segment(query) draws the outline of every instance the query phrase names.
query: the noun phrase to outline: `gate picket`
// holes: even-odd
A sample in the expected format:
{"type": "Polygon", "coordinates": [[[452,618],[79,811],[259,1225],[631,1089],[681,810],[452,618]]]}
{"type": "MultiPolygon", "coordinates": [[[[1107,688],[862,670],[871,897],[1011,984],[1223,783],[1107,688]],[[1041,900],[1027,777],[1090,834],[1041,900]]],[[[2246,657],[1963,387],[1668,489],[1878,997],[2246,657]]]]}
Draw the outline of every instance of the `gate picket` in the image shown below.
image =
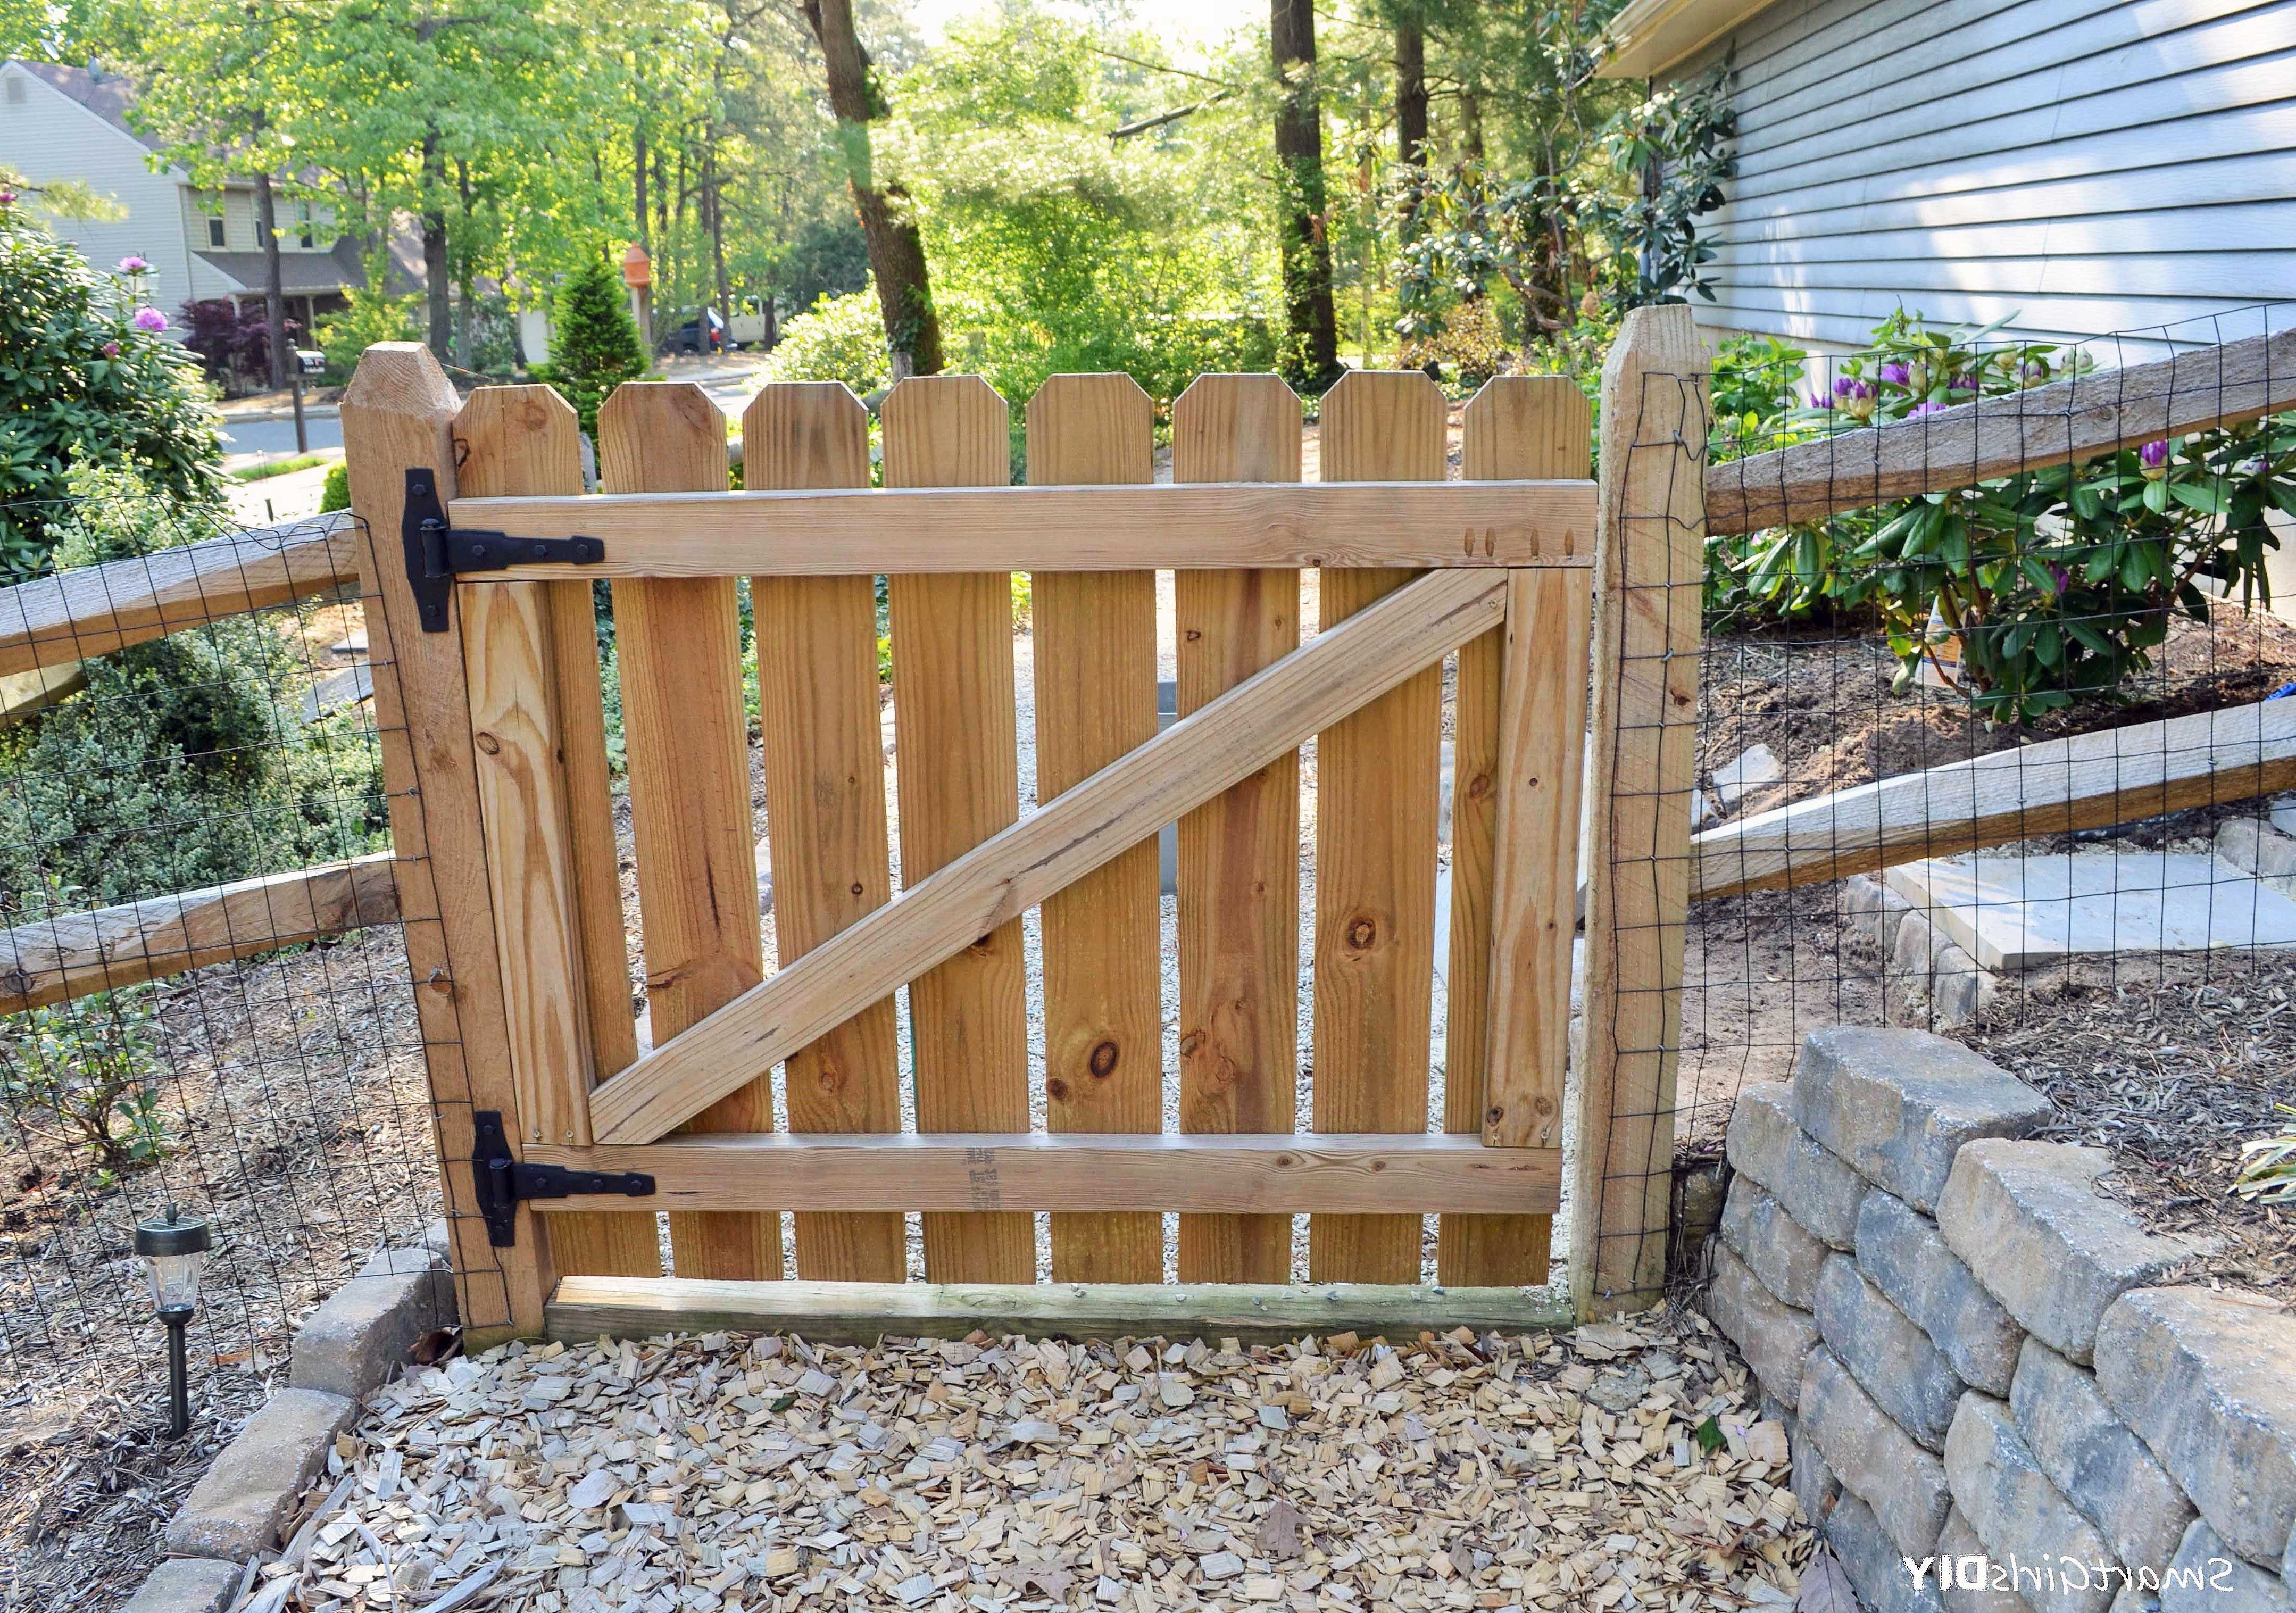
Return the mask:
{"type": "MultiPolygon", "coordinates": [[[[751,578],[778,962],[784,966],[891,899],[873,579],[869,576],[751,578]]],[[[791,382],[763,387],[743,415],[744,481],[749,487],[788,489],[869,486],[866,410],[840,382],[791,382]]],[[[790,1058],[786,1067],[787,1110],[791,1132],[893,1133],[901,1129],[896,1000],[888,995],[790,1058]]],[[[800,1212],[794,1216],[796,1267],[800,1279],[900,1281],[906,1274],[905,1222],[901,1214],[800,1212]]]]}
{"type": "MultiPolygon", "coordinates": [[[[1459,650],[1456,698],[1444,1126],[1450,1133],[1482,1132],[1490,1060],[1496,839],[1501,803],[1501,697],[1503,662],[1509,627],[1484,635],[1459,650]]],[[[1587,477],[1590,406],[1577,384],[1565,376],[1496,378],[1482,387],[1463,413],[1463,475],[1468,481],[1587,477]]],[[[1439,1281],[1452,1286],[1540,1284],[1547,1279],[1551,1241],[1551,1217],[1452,1215],[1439,1219],[1439,1281]]],[[[1586,678],[1581,665],[1574,721],[1568,702],[1539,715],[1533,735],[1548,742],[1530,774],[1565,806],[1557,829],[1569,839],[1574,867],[1586,678]]],[[[1583,605],[1577,611],[1578,635],[1542,646],[1567,667],[1571,643],[1584,662],[1587,614],[1583,605]]],[[[1587,578],[1564,577],[1554,604],[1587,597],[1587,578]]],[[[1569,938],[1562,937],[1564,1010],[1567,1018],[1569,938]]],[[[1527,893],[1544,905],[1571,895],[1543,889],[1527,893]]],[[[1552,631],[1543,620],[1532,631],[1545,640],[1552,631]]],[[[1560,1057],[1553,1073],[1559,1087],[1560,1057]]]]}
{"type": "MultiPolygon", "coordinates": [[[[583,1060],[538,1073],[566,1083],[567,1117],[588,1137],[587,1112],[574,1109],[594,1082],[625,1069],[636,1056],[591,587],[586,581],[513,585],[464,595],[465,637],[491,594],[536,591],[543,619],[531,625],[547,662],[537,668],[555,744],[560,823],[574,924],[572,982],[510,967],[511,927],[504,925],[504,994],[516,1036],[521,1003],[540,993],[568,992],[573,1039],[587,1042],[583,1060]]],[[[581,492],[578,422],[571,407],[549,387],[485,387],[473,391],[457,416],[458,491],[468,497],[581,492]]],[[[561,1274],[660,1276],[662,1267],[655,1214],[583,1212],[557,1217],[549,1227],[554,1264],[561,1274]]],[[[466,650],[475,703],[480,658],[466,650]]],[[[489,844],[501,846],[501,835],[490,822],[489,844]]],[[[496,895],[499,913],[518,912],[496,895]]]]}
{"type": "MultiPolygon", "coordinates": [[[[1048,1131],[1156,1134],[1162,1125],[1160,937],[1157,843],[1144,841],[1042,904],[1048,1131]]],[[[1156,576],[1152,570],[1033,573],[1032,602],[1038,800],[1050,799],[1156,735],[1156,576]]],[[[1152,481],[1152,403],[1128,373],[1053,375],[1027,405],[1027,474],[1037,487],[1152,481]]],[[[1162,1216],[1138,1212],[1051,1215],[1052,1277],[1054,1281],[1155,1282],[1162,1276],[1162,1216]]]]}
{"type": "MultiPolygon", "coordinates": [[[[1295,1123],[1298,1063],[1299,757],[1292,752],[1181,819],[1178,832],[1180,1131],[1192,1134],[1289,1133],[1295,1123]]],[[[1177,712],[1185,716],[1300,646],[1300,574],[1293,569],[1177,571],[1177,712]]],[[[1173,405],[1173,472],[1176,482],[1299,481],[1301,469],[1301,408],[1297,396],[1275,374],[1200,375],[1173,405]]],[[[1292,1216],[1183,1214],[1178,1220],[1178,1275],[1181,1282],[1287,1282],[1292,1272],[1292,1216]]]]}
{"type": "MultiPolygon", "coordinates": [[[[1424,1133],[1428,1121],[1442,668],[1433,665],[1318,737],[1312,1124],[1316,1132],[1424,1133]]],[[[1446,408],[1435,382],[1419,372],[1350,372],[1322,401],[1322,476],[1324,480],[1442,481],[1446,467],[1446,408]]],[[[1414,1282],[1421,1271],[1422,1222],[1420,1216],[1320,1215],[1310,1216],[1310,1281],[1414,1282]]],[[[1396,569],[1323,569],[1319,575],[1320,626],[1324,631],[1418,575],[1396,569]]]]}
{"type": "MultiPolygon", "coordinates": [[[[1010,573],[994,572],[893,576],[890,583],[902,879],[909,887],[1018,819],[1018,772],[1010,573]]],[[[1022,929],[1016,918],[909,984],[918,1131],[1017,1132],[1030,1126],[1022,929]]],[[[979,376],[932,376],[901,381],[882,404],[885,485],[891,487],[1005,486],[1009,480],[1008,409],[979,376]]],[[[927,1277],[935,1281],[1029,1282],[1036,1274],[1033,1217],[1021,1213],[942,1214],[922,1218],[927,1277]]]]}
{"type": "MultiPolygon", "coordinates": [[[[727,578],[619,580],[612,584],[651,1024],[655,1044],[666,1042],[764,977],[735,580],[727,578]]],[[[725,491],[729,480],[723,415],[701,389],[689,383],[628,383],[620,386],[599,410],[600,456],[603,484],[614,492],[725,491]]],[[[672,1260],[677,1275],[726,1279],[778,1279],[783,1273],[779,1217],[764,1215],[696,1212],[671,1216],[672,1260]]],[[[759,1131],[773,1129],[770,1080],[761,1077],[704,1110],[685,1130],[759,1131]]]]}

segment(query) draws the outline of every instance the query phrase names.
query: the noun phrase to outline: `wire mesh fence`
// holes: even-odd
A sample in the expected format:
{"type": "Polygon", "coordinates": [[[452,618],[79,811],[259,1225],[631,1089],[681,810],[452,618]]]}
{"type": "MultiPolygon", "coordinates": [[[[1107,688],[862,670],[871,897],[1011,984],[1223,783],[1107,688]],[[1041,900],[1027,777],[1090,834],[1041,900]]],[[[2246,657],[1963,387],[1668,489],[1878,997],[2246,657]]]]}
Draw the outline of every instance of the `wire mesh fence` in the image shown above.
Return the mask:
{"type": "Polygon", "coordinates": [[[1914,1027],[1960,1039],[2037,1085],[2058,1105],[2047,1134],[2106,1149],[2115,1168],[2105,1183],[2154,1225],[2214,1237],[2213,1269],[2230,1280],[2284,1288],[2296,1266],[2296,1222],[2236,1189],[2241,1143],[2285,1130],[2296,1089],[2296,416],[2284,413],[2296,379],[2296,309],[2281,305],[2070,346],[1935,330],[1896,315],[1867,352],[1816,354],[1744,338],[1722,345],[1711,380],[1714,526],[1706,539],[1690,882],[1695,899],[1685,943],[1675,1161],[1687,1181],[1722,1153],[1734,1101],[1746,1083],[1789,1080],[1806,1034],[1829,1024],[1914,1027]]]}
{"type": "Polygon", "coordinates": [[[0,598],[0,1423],[12,1426],[10,1572],[25,1605],[65,1606],[89,1593],[82,1570],[112,1546],[142,1553],[223,1431],[282,1382],[297,1322],[381,1247],[417,1242],[439,1208],[423,1056],[392,887],[374,683],[390,671],[369,654],[340,515],[230,536],[225,517],[177,511],[137,492],[97,490],[66,503],[8,507],[6,520],[54,552],[56,572],[0,598]],[[177,1446],[158,1439],[166,1358],[133,1228],[173,1205],[211,1219],[217,1242],[190,1335],[195,1437],[177,1446]]]}

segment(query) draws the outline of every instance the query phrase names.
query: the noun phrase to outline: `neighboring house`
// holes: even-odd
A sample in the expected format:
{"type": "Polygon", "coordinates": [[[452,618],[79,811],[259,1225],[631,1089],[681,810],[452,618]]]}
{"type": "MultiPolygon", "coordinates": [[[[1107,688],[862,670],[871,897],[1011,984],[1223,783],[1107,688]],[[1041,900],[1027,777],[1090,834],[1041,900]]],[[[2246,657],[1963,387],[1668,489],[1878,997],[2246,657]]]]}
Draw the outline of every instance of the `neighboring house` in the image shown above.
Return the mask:
{"type": "MultiPolygon", "coordinates": [[[[1820,351],[1850,348],[1900,303],[1948,326],[2010,318],[2007,334],[2067,341],[2133,333],[2091,348],[2107,365],[2159,357],[2177,345],[2255,335],[2265,324],[2255,305],[2296,299],[2296,0],[1633,0],[1613,25],[1607,75],[1681,82],[1732,56],[1738,168],[1725,209],[1701,222],[1720,250],[1712,269],[1716,304],[1693,303],[1702,327],[1775,335],[1820,351]]],[[[2296,308],[2273,310],[2271,329],[2296,323],[2296,308]]]]}
{"type": "MultiPolygon", "coordinates": [[[[184,301],[225,299],[236,305],[262,302],[266,281],[251,182],[230,182],[218,190],[197,191],[179,167],[152,167],[156,143],[135,132],[127,121],[133,89],[123,77],[62,65],[11,60],[0,63],[0,160],[33,182],[78,180],[127,209],[120,221],[56,220],[55,233],[78,245],[99,268],[134,254],[151,262],[151,300],[171,316],[184,301]]],[[[325,203],[282,199],[277,207],[283,281],[290,314],[311,330],[316,317],[342,305],[344,291],[367,283],[356,240],[339,233],[325,203]]]]}

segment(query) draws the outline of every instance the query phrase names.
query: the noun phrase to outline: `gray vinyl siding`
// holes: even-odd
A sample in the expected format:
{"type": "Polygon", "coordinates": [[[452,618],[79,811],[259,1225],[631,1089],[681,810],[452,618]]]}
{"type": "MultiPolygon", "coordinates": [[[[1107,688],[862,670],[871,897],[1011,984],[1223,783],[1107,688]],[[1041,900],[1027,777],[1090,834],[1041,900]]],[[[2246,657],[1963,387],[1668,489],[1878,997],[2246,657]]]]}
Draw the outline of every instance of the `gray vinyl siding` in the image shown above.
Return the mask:
{"type": "MultiPolygon", "coordinates": [[[[1702,325],[1776,335],[1823,348],[1850,348],[1901,303],[1946,324],[2013,318],[2009,331],[2038,339],[2079,340],[2128,332],[2106,363],[2158,356],[2161,334],[2199,342],[2252,334],[2266,325],[2254,305],[2296,299],[2296,0],[1779,0],[1669,77],[1693,77],[1734,46],[1739,170],[1725,209],[1704,222],[1716,247],[1715,305],[1697,305],[1702,325]]],[[[2285,328],[2291,309],[2272,312],[2271,329],[2285,328]]]]}

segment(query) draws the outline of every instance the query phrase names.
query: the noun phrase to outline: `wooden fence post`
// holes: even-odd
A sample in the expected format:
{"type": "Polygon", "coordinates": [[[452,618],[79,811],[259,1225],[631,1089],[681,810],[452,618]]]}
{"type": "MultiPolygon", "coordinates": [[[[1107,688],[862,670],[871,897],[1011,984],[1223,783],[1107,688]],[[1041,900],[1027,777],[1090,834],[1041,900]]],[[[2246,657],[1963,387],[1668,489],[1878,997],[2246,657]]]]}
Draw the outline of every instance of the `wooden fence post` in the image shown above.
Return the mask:
{"type": "Polygon", "coordinates": [[[1675,304],[1631,311],[1603,370],[1600,495],[1596,536],[1590,827],[1586,851],[1586,968],[1578,1054],[1579,1113],[1570,1175],[1569,1280],[1575,1309],[1583,1318],[1644,1308],[1662,1297],[1668,1243],[1682,977],[1688,908],[1690,808],[1695,759],[1704,529],[1703,467],[1709,427],[1708,362],[1688,307],[1675,304]]]}
{"type": "Polygon", "coordinates": [[[543,1222],[521,1208],[512,1248],[492,1248],[472,1191],[472,1113],[499,1109],[515,1152],[521,1134],[483,840],[462,635],[422,632],[398,535],[408,469],[430,470],[442,501],[456,490],[450,431],[458,400],[436,361],[419,343],[382,343],[368,348],[342,401],[341,425],[358,531],[358,552],[405,940],[424,1045],[466,1345],[474,1350],[512,1336],[538,1337],[554,1273],[543,1222]]]}

